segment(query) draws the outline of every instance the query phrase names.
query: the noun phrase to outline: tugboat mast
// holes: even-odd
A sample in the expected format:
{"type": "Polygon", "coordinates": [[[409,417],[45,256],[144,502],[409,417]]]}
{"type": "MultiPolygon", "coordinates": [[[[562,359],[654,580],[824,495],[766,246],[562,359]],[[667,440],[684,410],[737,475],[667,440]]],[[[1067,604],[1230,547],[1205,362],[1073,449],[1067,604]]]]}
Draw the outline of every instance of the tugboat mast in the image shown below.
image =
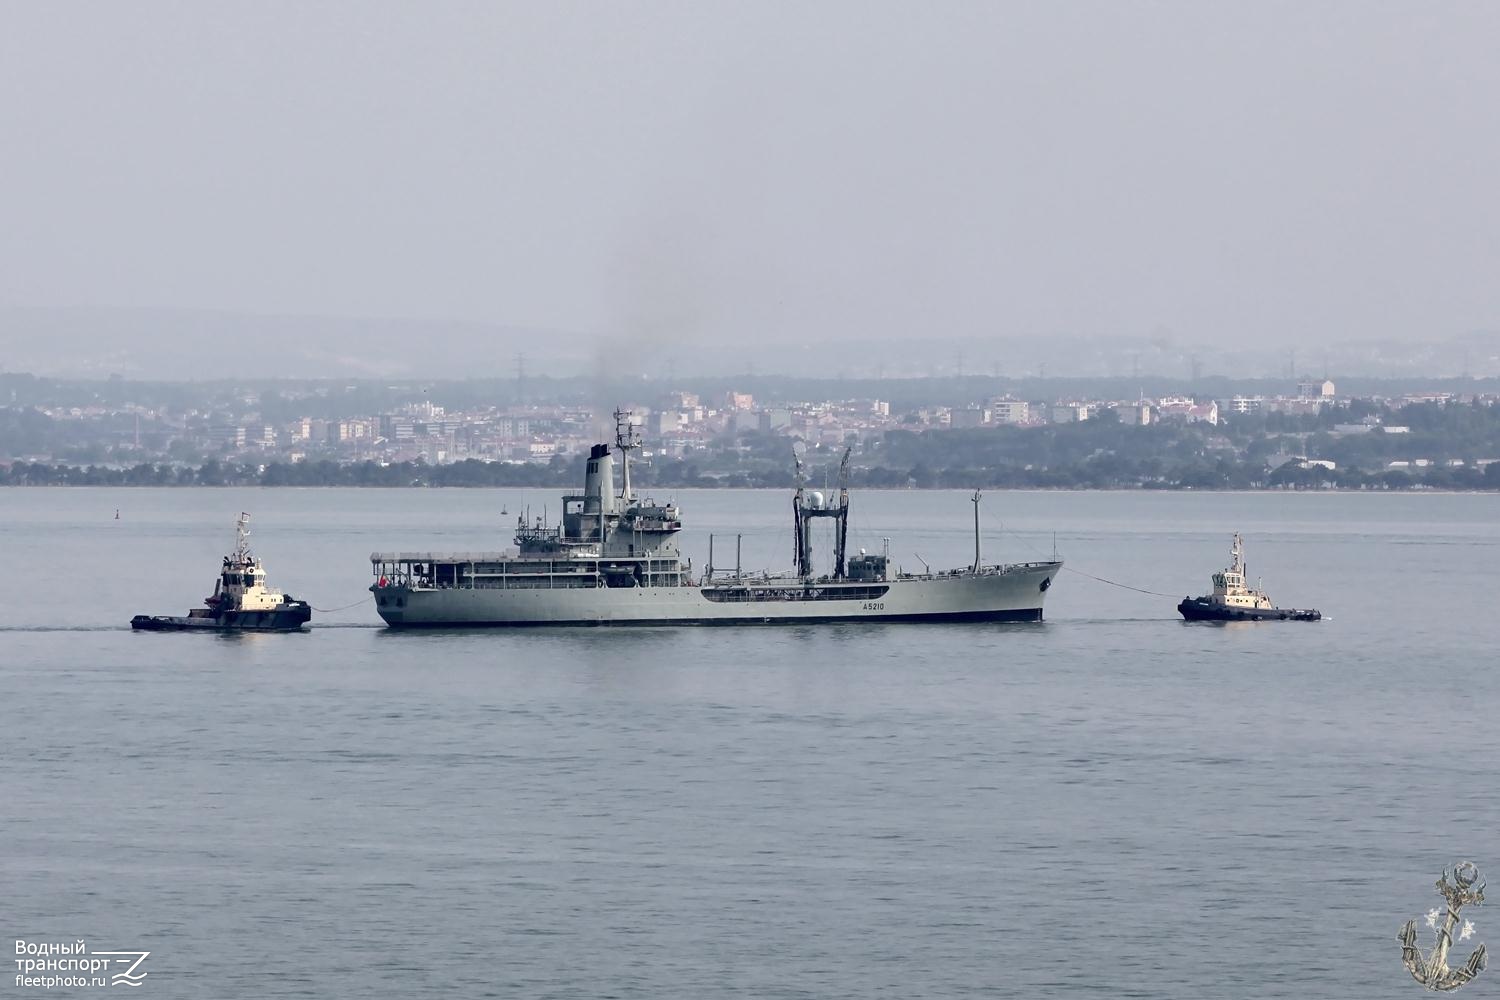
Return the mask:
{"type": "Polygon", "coordinates": [[[236,544],[233,556],[236,563],[247,563],[251,561],[251,555],[248,543],[250,514],[242,511],[238,516],[236,523],[236,544]]]}

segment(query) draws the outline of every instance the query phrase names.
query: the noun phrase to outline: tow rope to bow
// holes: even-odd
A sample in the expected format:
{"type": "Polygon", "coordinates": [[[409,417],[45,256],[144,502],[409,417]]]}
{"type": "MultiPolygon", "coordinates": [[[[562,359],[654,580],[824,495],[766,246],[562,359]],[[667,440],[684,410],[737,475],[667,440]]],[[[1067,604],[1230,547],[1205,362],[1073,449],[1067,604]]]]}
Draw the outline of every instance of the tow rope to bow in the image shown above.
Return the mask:
{"type": "Polygon", "coordinates": [[[1140,588],[1110,580],[1064,565],[1062,569],[1108,585],[1152,596],[1174,598],[1176,595],[1163,593],[1140,588]]]}
{"type": "Polygon", "coordinates": [[[337,612],[354,608],[367,602],[373,600],[373,597],[368,597],[348,605],[330,609],[319,608],[314,606],[309,605],[313,610],[324,614],[337,612]]]}
{"type": "MultiPolygon", "coordinates": [[[[1177,595],[1163,593],[1125,584],[1088,573],[1065,564],[1061,567],[1064,571],[1073,573],[1110,586],[1152,596],[1170,598],[1177,595]]],[[[1037,551],[1023,536],[1015,532],[1008,532],[1009,535],[1034,553],[1040,555],[1037,551]]],[[[1054,559],[1055,555],[1055,540],[1054,542],[1054,559]]]]}

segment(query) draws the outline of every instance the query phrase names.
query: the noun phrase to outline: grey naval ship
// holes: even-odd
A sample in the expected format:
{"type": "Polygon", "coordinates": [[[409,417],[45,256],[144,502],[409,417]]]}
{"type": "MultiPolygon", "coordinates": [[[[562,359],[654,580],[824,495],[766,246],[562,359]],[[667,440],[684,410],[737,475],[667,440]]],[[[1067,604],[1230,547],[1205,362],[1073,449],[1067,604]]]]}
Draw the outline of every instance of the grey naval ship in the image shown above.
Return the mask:
{"type": "Polygon", "coordinates": [[[805,488],[800,441],[795,448],[798,476],[792,503],[795,570],[787,575],[749,574],[713,567],[713,538],[705,571],[697,578],[677,547],[683,524],[677,505],[638,498],[630,484],[630,455],[641,443],[627,413],[616,412],[616,443],[594,445],[587,460],[583,494],[565,495],[560,525],[518,517],[514,552],[372,552],[373,592],[378,615],[392,628],[820,623],[852,621],[1042,621],[1044,599],[1063,564],[1058,560],[985,566],[979,559],[979,494],[974,494],[975,560],[969,567],[937,572],[908,573],[892,568],[887,540],[882,553],[846,557],[849,503],[847,450],[841,463],[837,496],[805,488]],[[819,574],[813,569],[813,524],[833,522],[832,572],[819,574]],[[621,488],[614,485],[618,454],[621,488]]]}

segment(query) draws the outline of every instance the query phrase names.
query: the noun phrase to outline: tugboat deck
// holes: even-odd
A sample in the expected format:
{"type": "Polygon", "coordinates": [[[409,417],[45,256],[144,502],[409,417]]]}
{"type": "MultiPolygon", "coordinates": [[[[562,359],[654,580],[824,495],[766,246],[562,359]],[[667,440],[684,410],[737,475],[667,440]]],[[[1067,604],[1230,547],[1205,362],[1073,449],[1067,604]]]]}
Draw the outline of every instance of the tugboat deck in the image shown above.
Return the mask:
{"type": "MultiPolygon", "coordinates": [[[[225,622],[216,617],[191,613],[188,617],[174,616],[156,616],[138,615],[133,617],[130,624],[133,629],[148,631],[212,631],[223,632],[246,631],[273,631],[277,632],[304,631],[302,622],[293,623],[289,621],[225,622]]],[[[258,618],[262,613],[254,613],[258,618]]]]}

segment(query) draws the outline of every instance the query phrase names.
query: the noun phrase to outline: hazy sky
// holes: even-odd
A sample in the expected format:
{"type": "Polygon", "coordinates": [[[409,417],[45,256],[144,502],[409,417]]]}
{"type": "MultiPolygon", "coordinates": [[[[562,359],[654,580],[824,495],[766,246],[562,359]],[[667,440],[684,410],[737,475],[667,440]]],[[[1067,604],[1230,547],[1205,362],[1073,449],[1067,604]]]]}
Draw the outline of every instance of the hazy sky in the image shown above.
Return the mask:
{"type": "Polygon", "coordinates": [[[692,337],[747,341],[1088,334],[1269,337],[1311,344],[1358,337],[1437,338],[1500,325],[1500,10],[1498,3],[612,3],[34,2],[0,2],[0,306],[177,307],[357,317],[434,318],[578,331],[610,343],[692,337]]]}

